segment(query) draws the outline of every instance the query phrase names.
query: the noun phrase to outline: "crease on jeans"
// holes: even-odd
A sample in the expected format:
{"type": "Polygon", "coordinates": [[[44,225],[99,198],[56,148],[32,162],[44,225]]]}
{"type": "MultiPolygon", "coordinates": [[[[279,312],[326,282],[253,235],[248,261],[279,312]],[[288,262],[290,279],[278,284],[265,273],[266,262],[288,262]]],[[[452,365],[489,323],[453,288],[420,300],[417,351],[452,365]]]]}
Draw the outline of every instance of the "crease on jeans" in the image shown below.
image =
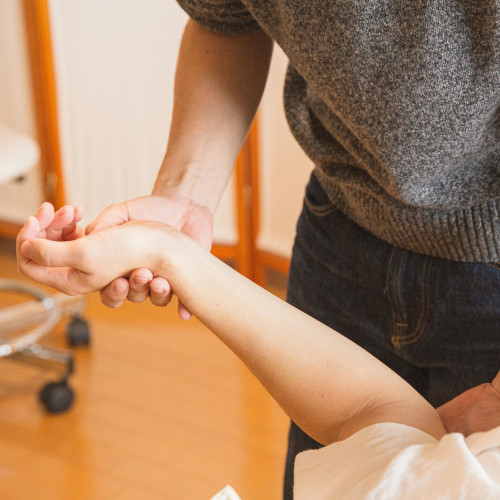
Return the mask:
{"type": "Polygon", "coordinates": [[[431,257],[427,256],[424,261],[424,265],[422,273],[422,280],[421,299],[422,309],[415,329],[408,335],[404,336],[400,336],[397,340],[399,346],[409,345],[419,340],[424,332],[428,320],[430,309],[431,295],[430,291],[431,283],[432,259],[431,257]]]}
{"type": "Polygon", "coordinates": [[[391,342],[396,349],[399,350],[399,339],[406,336],[405,334],[408,329],[408,324],[405,310],[402,304],[399,285],[402,260],[402,251],[396,247],[393,247],[388,263],[387,269],[386,290],[387,295],[391,310],[392,319],[390,328],[391,342]]]}

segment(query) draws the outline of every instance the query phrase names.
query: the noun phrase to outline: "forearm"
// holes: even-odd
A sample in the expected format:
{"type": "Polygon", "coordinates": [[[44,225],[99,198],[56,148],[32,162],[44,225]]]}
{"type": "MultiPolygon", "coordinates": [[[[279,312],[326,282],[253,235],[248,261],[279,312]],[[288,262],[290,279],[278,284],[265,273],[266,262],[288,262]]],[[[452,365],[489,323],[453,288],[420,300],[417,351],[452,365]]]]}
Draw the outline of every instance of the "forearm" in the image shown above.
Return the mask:
{"type": "Polygon", "coordinates": [[[225,36],[212,33],[191,20],[187,23],[181,44],[176,72],[173,114],[167,151],[152,194],[165,195],[174,192],[190,198],[214,212],[227,183],[238,153],[243,143],[261,98],[267,77],[272,49],[272,41],[262,32],[239,36],[225,36]]]}
{"type": "Polygon", "coordinates": [[[173,253],[180,257],[169,273],[169,279],[175,292],[186,306],[224,342],[250,369],[290,417],[311,436],[324,444],[345,437],[365,426],[380,421],[393,421],[415,426],[435,435],[442,431],[439,419],[431,406],[397,375],[365,351],[329,328],[275,297],[237,273],[207,253],[195,250],[191,247],[173,253]]]}
{"type": "Polygon", "coordinates": [[[311,436],[324,444],[344,438],[368,425],[380,422],[397,422],[416,427],[438,438],[444,431],[436,411],[402,379],[365,351],[329,328],[268,293],[221,262],[190,238],[171,227],[155,222],[133,222],[91,233],[86,237],[67,242],[49,241],[38,228],[36,217],[31,217],[17,238],[19,264],[26,276],[70,294],[99,290],[112,280],[140,267],[148,267],[156,277],[165,277],[182,303],[217,335],[250,369],[290,417],[311,436]]]}

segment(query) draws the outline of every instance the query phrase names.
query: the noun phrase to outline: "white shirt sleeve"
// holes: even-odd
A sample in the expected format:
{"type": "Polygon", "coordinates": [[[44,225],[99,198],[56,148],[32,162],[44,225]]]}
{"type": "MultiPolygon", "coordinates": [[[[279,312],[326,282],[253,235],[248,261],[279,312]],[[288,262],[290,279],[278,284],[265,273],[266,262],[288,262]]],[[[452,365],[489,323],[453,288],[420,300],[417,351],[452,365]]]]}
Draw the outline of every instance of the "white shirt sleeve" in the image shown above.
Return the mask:
{"type": "Polygon", "coordinates": [[[466,438],[460,434],[447,434],[439,441],[416,428],[394,423],[383,423],[370,426],[341,441],[321,449],[303,452],[296,457],[295,468],[294,498],[298,500],[307,499],[323,499],[418,500],[425,499],[456,500],[500,500],[500,427],[487,432],[474,434],[466,438]]]}

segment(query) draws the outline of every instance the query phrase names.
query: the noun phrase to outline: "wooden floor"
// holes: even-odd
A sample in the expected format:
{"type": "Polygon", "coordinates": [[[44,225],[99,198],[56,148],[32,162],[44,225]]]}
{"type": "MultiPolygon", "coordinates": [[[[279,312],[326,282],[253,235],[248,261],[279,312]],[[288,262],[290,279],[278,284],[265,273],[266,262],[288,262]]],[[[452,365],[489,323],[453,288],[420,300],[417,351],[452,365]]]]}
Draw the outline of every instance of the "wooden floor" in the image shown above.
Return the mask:
{"type": "MultiPolygon", "coordinates": [[[[98,295],[89,296],[86,314],[92,325],[92,347],[75,350],[76,372],[71,381],[77,399],[69,412],[57,416],[44,414],[37,400],[38,390],[52,374],[5,359],[0,360],[0,499],[135,499],[208,499],[227,484],[233,486],[243,500],[280,499],[288,419],[247,370],[196,318],[186,324],[177,318],[175,307],[160,309],[147,304],[128,304],[115,311],[101,306],[98,295]]],[[[0,277],[17,277],[11,245],[0,241],[0,277]]],[[[62,326],[45,340],[48,345],[65,346],[62,326]]],[[[9,296],[0,293],[0,305],[9,303],[9,296]]]]}

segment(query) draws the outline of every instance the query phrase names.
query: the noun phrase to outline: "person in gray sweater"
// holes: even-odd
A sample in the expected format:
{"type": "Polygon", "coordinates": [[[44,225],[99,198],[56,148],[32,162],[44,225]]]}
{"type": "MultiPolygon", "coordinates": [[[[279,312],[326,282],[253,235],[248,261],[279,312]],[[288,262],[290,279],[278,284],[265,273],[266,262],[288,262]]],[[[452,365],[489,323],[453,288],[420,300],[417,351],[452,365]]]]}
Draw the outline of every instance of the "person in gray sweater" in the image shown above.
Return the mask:
{"type": "MultiPolygon", "coordinates": [[[[469,388],[492,379],[499,368],[500,345],[500,2],[493,0],[403,0],[395,3],[379,0],[264,1],[260,0],[177,0],[190,17],[184,33],[178,61],[173,119],[167,151],[152,195],[108,207],[86,230],[90,232],[131,220],[149,219],[170,223],[209,249],[212,237],[212,218],[262,95],[274,40],[289,57],[284,93],[286,115],[295,138],[315,164],[298,224],[289,277],[288,301],[363,347],[399,374],[438,409],[448,431],[465,431],[453,418],[448,401],[469,388]]],[[[156,305],[166,305],[171,297],[168,281],[140,268],[129,277],[113,281],[101,292],[104,304],[118,306],[126,297],[137,302],[149,296],[156,305]]],[[[285,499],[292,496],[294,458],[299,451],[320,446],[292,423],[285,481],[285,499]]],[[[186,319],[190,313],[181,303],[179,313],[186,319]]],[[[469,412],[468,401],[463,401],[462,414],[469,412]]]]}

